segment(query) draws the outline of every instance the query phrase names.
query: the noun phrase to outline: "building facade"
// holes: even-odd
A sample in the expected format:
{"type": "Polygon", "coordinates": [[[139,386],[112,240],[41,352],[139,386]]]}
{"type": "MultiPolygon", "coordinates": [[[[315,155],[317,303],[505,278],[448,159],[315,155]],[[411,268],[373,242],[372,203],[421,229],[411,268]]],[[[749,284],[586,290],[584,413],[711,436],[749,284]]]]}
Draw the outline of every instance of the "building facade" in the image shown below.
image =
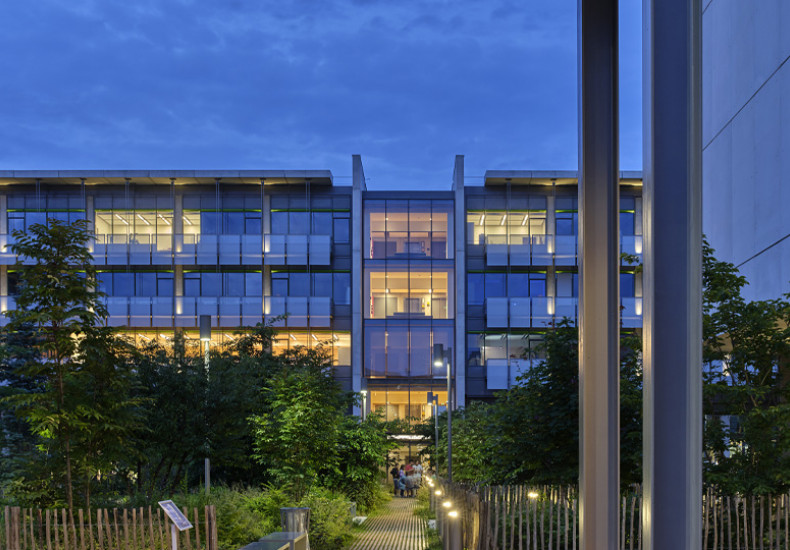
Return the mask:
{"type": "Polygon", "coordinates": [[[790,101],[790,33],[790,7],[785,0],[761,0],[757,2],[744,2],[736,0],[708,0],[703,3],[703,103],[703,229],[718,258],[735,264],[750,283],[744,290],[746,299],[775,299],[790,291],[790,174],[790,101]]]}
{"type": "MultiPolygon", "coordinates": [[[[433,366],[433,344],[449,349],[456,408],[476,399],[490,399],[495,391],[509,388],[539,355],[541,336],[563,317],[576,322],[578,289],[577,224],[577,180],[574,172],[488,171],[483,186],[464,186],[463,157],[456,158],[453,189],[407,193],[366,190],[361,158],[353,156],[353,185],[336,186],[329,171],[121,172],[0,172],[0,309],[14,308],[14,256],[7,247],[14,240],[10,233],[50,219],[88,219],[96,233],[92,251],[107,298],[108,322],[141,343],[155,339],[168,341],[180,330],[189,341],[198,342],[200,316],[209,315],[212,323],[212,345],[221,346],[232,340],[236,331],[263,321],[276,323],[275,352],[298,346],[329,348],[338,380],[347,390],[366,391],[365,412],[378,411],[387,418],[418,422],[430,417],[429,391],[447,405],[446,369],[433,366]]],[[[622,173],[620,209],[621,251],[638,258],[641,254],[641,174],[622,173]]],[[[624,258],[620,278],[623,329],[641,327],[641,275],[624,258]]]]}

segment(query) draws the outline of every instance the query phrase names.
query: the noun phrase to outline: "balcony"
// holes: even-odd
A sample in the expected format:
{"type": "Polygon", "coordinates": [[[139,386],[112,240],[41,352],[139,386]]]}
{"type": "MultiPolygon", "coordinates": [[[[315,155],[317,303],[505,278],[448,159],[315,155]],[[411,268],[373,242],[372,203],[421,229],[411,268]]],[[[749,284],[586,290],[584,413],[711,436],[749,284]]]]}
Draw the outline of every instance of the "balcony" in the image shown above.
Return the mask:
{"type": "Polygon", "coordinates": [[[331,316],[331,297],[287,297],[265,296],[264,301],[264,317],[267,322],[271,321],[278,317],[287,316],[274,323],[274,326],[283,327],[329,327],[331,316]]]}
{"type": "Polygon", "coordinates": [[[155,297],[151,298],[139,297],[107,297],[106,302],[108,313],[108,325],[146,328],[155,327],[197,327],[199,316],[206,314],[211,316],[215,326],[226,327],[253,326],[263,320],[262,297],[155,297]]]}
{"type": "Polygon", "coordinates": [[[491,266],[520,266],[541,266],[550,265],[555,262],[559,265],[575,265],[576,257],[576,236],[533,235],[524,238],[519,242],[513,242],[507,243],[506,237],[502,236],[489,237],[486,241],[486,265],[491,266]]]}
{"type": "Polygon", "coordinates": [[[267,264],[272,265],[325,265],[330,265],[331,247],[331,241],[329,235],[264,235],[263,248],[267,264]]]}
{"type": "Polygon", "coordinates": [[[507,359],[503,358],[486,360],[486,382],[488,390],[504,390],[508,389],[517,383],[517,378],[529,371],[537,360],[514,358],[507,359]]]}
{"type": "Polygon", "coordinates": [[[621,324],[623,328],[638,328],[642,326],[642,297],[625,297],[621,299],[621,324]]]}
{"type": "Polygon", "coordinates": [[[576,316],[577,298],[527,297],[508,297],[506,298],[487,298],[486,303],[487,328],[520,328],[543,327],[565,316],[575,320],[576,316]]]}

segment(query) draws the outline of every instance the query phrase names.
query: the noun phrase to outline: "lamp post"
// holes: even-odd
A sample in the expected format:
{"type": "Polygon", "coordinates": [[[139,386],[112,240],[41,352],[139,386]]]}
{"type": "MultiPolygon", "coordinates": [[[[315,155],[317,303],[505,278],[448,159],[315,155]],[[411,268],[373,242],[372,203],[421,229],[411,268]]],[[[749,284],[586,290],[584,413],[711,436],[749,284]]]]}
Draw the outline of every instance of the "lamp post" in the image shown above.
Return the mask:
{"type": "MultiPolygon", "coordinates": [[[[211,337],[211,319],[210,315],[200,315],[199,321],[200,335],[200,341],[205,345],[204,356],[204,366],[206,373],[206,380],[207,384],[206,388],[205,405],[207,412],[208,400],[209,362],[209,349],[211,337]]],[[[205,486],[206,495],[210,495],[210,459],[207,455],[204,460],[205,486]]],[[[210,442],[208,436],[208,429],[206,435],[206,453],[208,456],[210,442]]]]}
{"type": "Polygon", "coordinates": [[[434,344],[433,349],[433,363],[434,367],[443,367],[446,369],[447,383],[447,427],[448,433],[447,437],[448,441],[447,460],[447,474],[448,482],[452,482],[452,418],[451,414],[452,402],[451,367],[449,360],[452,348],[448,348],[445,353],[443,344],[434,344]]]}
{"type": "Polygon", "coordinates": [[[428,397],[427,402],[432,406],[435,428],[435,447],[434,460],[436,467],[437,472],[438,470],[438,454],[439,438],[438,415],[438,395],[433,394],[433,392],[428,392],[428,397]]]}
{"type": "Polygon", "coordinates": [[[366,406],[367,390],[361,390],[360,392],[362,396],[362,406],[361,417],[363,421],[365,420],[366,416],[366,406]]]}

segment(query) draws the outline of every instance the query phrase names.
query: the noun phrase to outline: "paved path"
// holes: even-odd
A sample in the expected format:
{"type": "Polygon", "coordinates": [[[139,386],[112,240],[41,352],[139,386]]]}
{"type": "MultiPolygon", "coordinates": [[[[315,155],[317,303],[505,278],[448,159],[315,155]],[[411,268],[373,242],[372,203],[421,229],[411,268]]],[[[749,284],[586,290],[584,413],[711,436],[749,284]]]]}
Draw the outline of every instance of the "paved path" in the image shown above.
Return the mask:
{"type": "Polygon", "coordinates": [[[414,515],[413,511],[416,506],[416,498],[401,498],[397,497],[388,503],[386,509],[379,515],[366,521],[367,529],[359,535],[351,550],[423,550],[428,546],[424,536],[425,522],[420,518],[414,515]]]}

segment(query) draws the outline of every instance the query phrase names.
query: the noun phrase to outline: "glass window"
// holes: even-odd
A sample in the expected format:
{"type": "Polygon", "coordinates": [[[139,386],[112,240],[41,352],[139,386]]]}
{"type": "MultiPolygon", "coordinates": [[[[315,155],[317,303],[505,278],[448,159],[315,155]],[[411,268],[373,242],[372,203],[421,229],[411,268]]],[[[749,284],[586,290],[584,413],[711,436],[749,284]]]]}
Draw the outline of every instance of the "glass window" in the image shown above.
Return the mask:
{"type": "Polygon", "coordinates": [[[245,273],[245,296],[253,297],[262,295],[262,273],[258,272],[245,273]]]}
{"type": "Polygon", "coordinates": [[[557,214],[556,223],[556,235],[575,235],[575,225],[574,221],[573,216],[569,214],[564,213],[562,214],[557,214]]]}
{"type": "Polygon", "coordinates": [[[484,273],[468,273],[467,278],[467,296],[468,304],[473,305],[483,305],[485,298],[484,277],[484,273]]]}
{"type": "Polygon", "coordinates": [[[21,231],[25,231],[25,218],[24,213],[20,212],[8,212],[8,228],[9,234],[16,230],[21,231]]]}
{"type": "Polygon", "coordinates": [[[118,296],[135,296],[135,289],[134,274],[130,273],[113,273],[113,286],[114,294],[118,296]]]}
{"type": "Polygon", "coordinates": [[[258,212],[246,212],[245,215],[245,220],[244,233],[252,235],[259,235],[262,233],[261,226],[261,214],[258,212]]]}
{"type": "Polygon", "coordinates": [[[313,296],[326,297],[332,297],[332,288],[333,280],[332,273],[313,273],[313,296]]]}
{"type": "Polygon", "coordinates": [[[99,291],[104,293],[110,296],[113,295],[113,277],[111,272],[99,272],[98,275],[99,291]]]}
{"type": "Polygon", "coordinates": [[[430,376],[432,369],[432,355],[431,332],[430,327],[418,327],[412,326],[410,333],[410,376],[430,376]]]}
{"type": "Polygon", "coordinates": [[[165,297],[169,296],[173,296],[174,292],[174,278],[173,273],[157,273],[156,276],[156,296],[161,296],[165,297]]]}
{"type": "Polygon", "coordinates": [[[634,235],[635,226],[634,222],[635,216],[633,212],[620,212],[620,231],[621,235],[630,236],[634,235]]]}
{"type": "Polygon", "coordinates": [[[288,273],[272,273],[271,278],[272,296],[283,297],[288,296],[288,273]]]}
{"type": "Polygon", "coordinates": [[[289,233],[300,235],[309,234],[310,227],[309,212],[289,212],[289,233]]]}
{"type": "Polygon", "coordinates": [[[507,293],[508,296],[513,297],[524,296],[529,295],[530,287],[530,275],[527,273],[511,273],[507,275],[508,282],[507,293]]]}
{"type": "Polygon", "coordinates": [[[386,375],[386,360],[387,356],[386,351],[386,345],[387,339],[385,327],[374,326],[365,328],[365,368],[367,376],[382,377],[386,375]]]}
{"type": "Polygon", "coordinates": [[[201,273],[201,296],[210,296],[214,297],[222,295],[222,280],[221,273],[201,273]]]}
{"type": "Polygon", "coordinates": [[[289,278],[289,296],[298,297],[306,297],[310,295],[310,274],[306,273],[290,273],[289,278]]]}
{"type": "Polygon", "coordinates": [[[201,295],[200,290],[200,273],[190,272],[188,273],[184,273],[183,276],[184,295],[188,297],[197,297],[201,295]]]}
{"type": "Polygon", "coordinates": [[[474,334],[467,334],[467,367],[477,367],[482,365],[481,350],[480,342],[482,338],[482,335],[474,334]]]}
{"type": "Polygon", "coordinates": [[[409,370],[408,366],[409,360],[409,330],[407,326],[388,326],[385,335],[385,344],[387,351],[387,376],[405,377],[409,375],[409,370]]]}
{"type": "Polygon", "coordinates": [[[222,214],[224,227],[222,232],[225,234],[236,235],[244,233],[245,221],[245,214],[242,212],[224,212],[222,214]]]}
{"type": "Polygon", "coordinates": [[[288,225],[288,212],[271,212],[271,234],[289,234],[288,225]]]}
{"type": "Polygon", "coordinates": [[[243,296],[245,289],[245,273],[237,272],[232,272],[228,273],[224,273],[223,276],[224,289],[223,296],[243,296]]]}
{"type": "Polygon", "coordinates": [[[529,296],[536,297],[544,297],[546,294],[546,280],[545,275],[541,274],[531,274],[529,277],[529,296]]]}
{"type": "Polygon", "coordinates": [[[333,221],[333,227],[334,243],[348,243],[350,234],[349,227],[349,217],[337,217],[337,214],[333,221]]]}
{"type": "Polygon", "coordinates": [[[350,305],[350,273],[333,273],[333,299],[335,304],[350,305]]]}
{"type": "Polygon", "coordinates": [[[201,212],[200,228],[202,234],[218,234],[220,231],[220,226],[219,221],[220,215],[216,212],[201,212]]]}
{"type": "Polygon", "coordinates": [[[316,234],[327,235],[331,233],[332,227],[332,212],[312,212],[312,222],[311,233],[316,234]]]}
{"type": "Polygon", "coordinates": [[[485,273],[485,297],[506,297],[505,273],[485,273]]]}
{"type": "Polygon", "coordinates": [[[620,273],[620,297],[635,297],[635,277],[633,273],[620,273]]]}

